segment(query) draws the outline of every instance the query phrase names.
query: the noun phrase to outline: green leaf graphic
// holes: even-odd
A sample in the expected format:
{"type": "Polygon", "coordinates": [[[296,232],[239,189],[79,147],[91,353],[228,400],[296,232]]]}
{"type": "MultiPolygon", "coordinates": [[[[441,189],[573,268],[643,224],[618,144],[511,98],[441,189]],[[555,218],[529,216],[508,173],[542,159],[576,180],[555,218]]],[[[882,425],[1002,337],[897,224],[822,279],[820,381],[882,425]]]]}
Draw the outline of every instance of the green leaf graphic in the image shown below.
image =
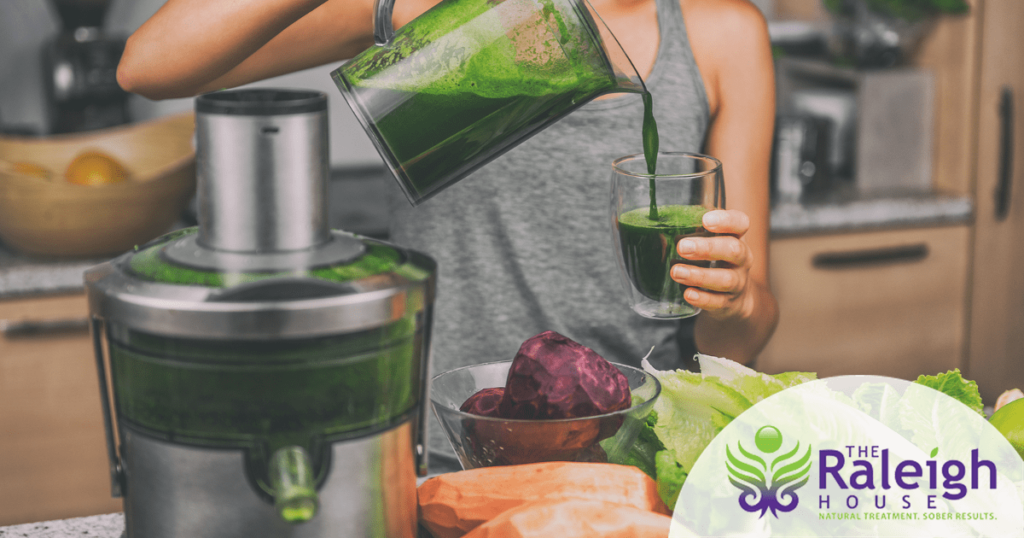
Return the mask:
{"type": "Polygon", "coordinates": [[[799,449],[799,443],[797,443],[793,450],[785,454],[782,454],[772,461],[771,466],[771,470],[774,471],[776,465],[781,462],[787,461],[797,453],[799,449]]]}
{"type": "Polygon", "coordinates": [[[746,481],[755,484],[764,484],[766,481],[764,475],[755,467],[747,463],[740,460],[733,455],[727,445],[726,450],[727,459],[726,466],[729,473],[738,479],[746,481]],[[750,474],[743,474],[745,472],[750,474]]]}
{"type": "Polygon", "coordinates": [[[935,458],[939,450],[938,446],[931,451],[930,456],[931,458],[935,458]]]}
{"type": "MultiPolygon", "coordinates": [[[[784,466],[777,471],[772,478],[772,487],[779,487],[804,477],[809,473],[811,467],[810,463],[811,447],[812,446],[808,445],[806,452],[798,461],[784,466]]],[[[799,448],[799,443],[797,443],[797,451],[799,448]]]]}

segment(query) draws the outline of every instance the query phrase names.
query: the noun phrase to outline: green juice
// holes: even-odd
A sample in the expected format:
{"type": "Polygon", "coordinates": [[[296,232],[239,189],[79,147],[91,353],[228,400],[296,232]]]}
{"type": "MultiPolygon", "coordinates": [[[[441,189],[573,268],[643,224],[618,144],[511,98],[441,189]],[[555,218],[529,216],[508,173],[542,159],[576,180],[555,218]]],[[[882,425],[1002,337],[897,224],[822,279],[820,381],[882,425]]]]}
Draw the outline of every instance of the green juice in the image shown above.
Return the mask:
{"type": "Polygon", "coordinates": [[[532,0],[464,0],[441,3],[397,31],[389,46],[370,48],[334,73],[335,80],[365,126],[375,133],[379,148],[396,171],[407,194],[414,203],[424,200],[598,95],[620,90],[620,82],[598,39],[567,3],[556,0],[540,0],[540,11],[532,0]]]}
{"type": "MultiPolygon", "coordinates": [[[[506,97],[484,97],[471,93],[445,95],[387,90],[372,90],[375,99],[388,98],[399,104],[386,115],[377,120],[375,126],[405,179],[412,196],[419,200],[426,199],[454,181],[508,150],[578,106],[579,96],[573,90],[537,95],[514,95],[506,97]],[[509,137],[507,133],[517,133],[517,137],[509,137]]],[[[367,91],[354,86],[352,93],[358,98],[367,91]]]]}
{"type": "Polygon", "coordinates": [[[679,205],[663,205],[658,208],[658,219],[650,219],[649,208],[639,208],[621,214],[616,221],[617,232],[628,278],[639,292],[649,299],[670,303],[681,302],[685,287],[672,280],[670,275],[671,267],[679,262],[707,267],[708,262],[695,262],[683,259],[676,251],[676,246],[681,238],[693,236],[709,236],[702,225],[702,216],[709,210],[701,206],[679,205]]]}
{"type": "MultiPolygon", "coordinates": [[[[656,175],[656,169],[660,140],[657,125],[653,113],[653,95],[648,91],[644,91],[642,98],[644,109],[642,129],[642,142],[648,173],[652,176],[656,175]]],[[[659,220],[659,215],[656,200],[656,178],[651,177],[649,181],[650,202],[648,218],[652,220],[659,220]]]]}
{"type": "Polygon", "coordinates": [[[197,445],[247,448],[266,447],[268,454],[280,446],[299,445],[311,449],[322,437],[328,439],[388,426],[414,409],[419,400],[422,359],[416,350],[422,335],[412,314],[387,326],[348,335],[294,340],[275,340],[259,342],[200,340],[151,335],[115,326],[110,331],[110,364],[119,418],[158,437],[197,445]]]}

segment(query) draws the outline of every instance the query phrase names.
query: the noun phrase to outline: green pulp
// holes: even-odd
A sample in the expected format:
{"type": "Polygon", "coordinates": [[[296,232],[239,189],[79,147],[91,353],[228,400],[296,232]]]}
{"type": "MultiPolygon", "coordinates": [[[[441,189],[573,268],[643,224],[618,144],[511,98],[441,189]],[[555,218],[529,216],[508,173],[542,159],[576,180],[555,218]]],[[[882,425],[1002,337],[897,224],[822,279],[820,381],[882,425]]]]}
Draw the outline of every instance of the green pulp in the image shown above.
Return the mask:
{"type": "Polygon", "coordinates": [[[617,222],[618,235],[628,277],[638,291],[649,299],[670,302],[681,302],[685,287],[673,281],[670,276],[671,267],[677,263],[702,264],[682,259],[675,250],[680,239],[689,236],[707,235],[701,221],[708,209],[701,206],[679,205],[664,205],[659,208],[659,217],[651,220],[648,208],[638,208],[619,215],[617,222]]]}
{"type": "Polygon", "coordinates": [[[598,40],[583,25],[576,14],[565,15],[552,0],[541,1],[540,13],[533,0],[462,0],[442,3],[399,30],[389,46],[367,50],[334,74],[341,86],[347,89],[386,146],[412,200],[419,201],[433,194],[594,97],[618,89],[619,82],[598,40]],[[518,22],[510,29],[505,18],[518,22]]]}
{"type": "Polygon", "coordinates": [[[268,272],[236,273],[204,270],[181,266],[168,261],[162,256],[163,248],[173,241],[186,235],[198,233],[194,227],[170,233],[140,248],[131,255],[127,263],[127,270],[134,276],[142,280],[172,284],[190,285],[217,288],[224,288],[256,281],[285,277],[304,277],[340,283],[349,282],[390,272],[414,281],[423,281],[430,275],[407,261],[398,249],[373,240],[362,238],[367,250],[361,257],[348,263],[325,267],[284,272],[268,272]]]}

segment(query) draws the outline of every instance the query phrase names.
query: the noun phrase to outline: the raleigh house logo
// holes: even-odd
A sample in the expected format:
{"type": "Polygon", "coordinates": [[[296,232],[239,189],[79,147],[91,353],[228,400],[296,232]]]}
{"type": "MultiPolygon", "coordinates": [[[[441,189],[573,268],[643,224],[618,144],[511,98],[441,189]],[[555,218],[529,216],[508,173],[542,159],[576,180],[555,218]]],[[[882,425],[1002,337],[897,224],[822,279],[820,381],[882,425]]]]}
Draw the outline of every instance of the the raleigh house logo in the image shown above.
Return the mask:
{"type": "MultiPolygon", "coordinates": [[[[894,461],[889,450],[874,446],[846,446],[845,450],[823,449],[818,452],[818,491],[823,494],[831,482],[842,491],[864,492],[874,496],[874,508],[881,511],[887,508],[887,491],[899,490],[899,505],[888,507],[899,511],[895,513],[875,513],[835,512],[830,494],[819,495],[819,510],[828,510],[819,514],[819,519],[937,519],[941,518],[971,520],[996,519],[993,513],[956,513],[921,516],[905,512],[914,507],[908,492],[919,489],[927,490],[925,508],[932,511],[937,509],[938,496],[953,501],[964,499],[970,490],[986,489],[995,490],[997,486],[997,471],[995,463],[980,458],[978,449],[972,450],[969,463],[953,459],[942,461],[937,460],[938,449],[933,449],[927,461],[903,460],[894,461]],[[841,473],[848,463],[852,464],[853,473],[841,473]]],[[[810,444],[802,452],[799,442],[785,452],[772,458],[783,446],[783,436],[777,427],[767,425],[760,428],[753,437],[758,454],[746,450],[739,440],[734,447],[726,445],[726,466],[730,483],[741,491],[738,500],[740,508],[751,513],[760,512],[759,519],[769,511],[778,519],[778,512],[791,512],[799,505],[799,498],[795,491],[808,483],[812,464],[810,444]]],[[[855,494],[842,499],[835,508],[860,510],[860,498],[855,494]]]]}
{"type": "Polygon", "coordinates": [[[807,446],[805,451],[801,454],[799,441],[792,449],[773,458],[768,456],[779,451],[783,444],[782,433],[775,426],[768,425],[757,430],[754,440],[757,450],[761,452],[760,456],[744,449],[741,443],[737,441],[738,455],[734,455],[730,446],[726,446],[726,465],[729,475],[729,482],[742,491],[738,500],[741,508],[748,512],[760,512],[759,517],[763,517],[768,510],[778,519],[778,512],[790,512],[798,506],[799,498],[795,491],[808,482],[811,465],[811,446],[807,446]]]}

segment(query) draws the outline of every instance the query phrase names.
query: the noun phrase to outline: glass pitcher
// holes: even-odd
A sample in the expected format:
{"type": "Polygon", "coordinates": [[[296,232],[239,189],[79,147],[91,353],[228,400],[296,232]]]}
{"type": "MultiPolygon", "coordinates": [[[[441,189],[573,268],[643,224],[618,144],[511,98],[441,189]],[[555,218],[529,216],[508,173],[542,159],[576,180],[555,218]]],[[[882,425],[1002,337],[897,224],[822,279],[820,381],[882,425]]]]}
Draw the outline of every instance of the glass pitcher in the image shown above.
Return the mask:
{"type": "Polygon", "coordinates": [[[594,98],[609,92],[644,92],[642,80],[623,49],[586,0],[445,0],[395,32],[390,19],[394,0],[377,0],[374,16],[376,44],[332,73],[336,84],[413,205],[427,199],[594,98]]]}

